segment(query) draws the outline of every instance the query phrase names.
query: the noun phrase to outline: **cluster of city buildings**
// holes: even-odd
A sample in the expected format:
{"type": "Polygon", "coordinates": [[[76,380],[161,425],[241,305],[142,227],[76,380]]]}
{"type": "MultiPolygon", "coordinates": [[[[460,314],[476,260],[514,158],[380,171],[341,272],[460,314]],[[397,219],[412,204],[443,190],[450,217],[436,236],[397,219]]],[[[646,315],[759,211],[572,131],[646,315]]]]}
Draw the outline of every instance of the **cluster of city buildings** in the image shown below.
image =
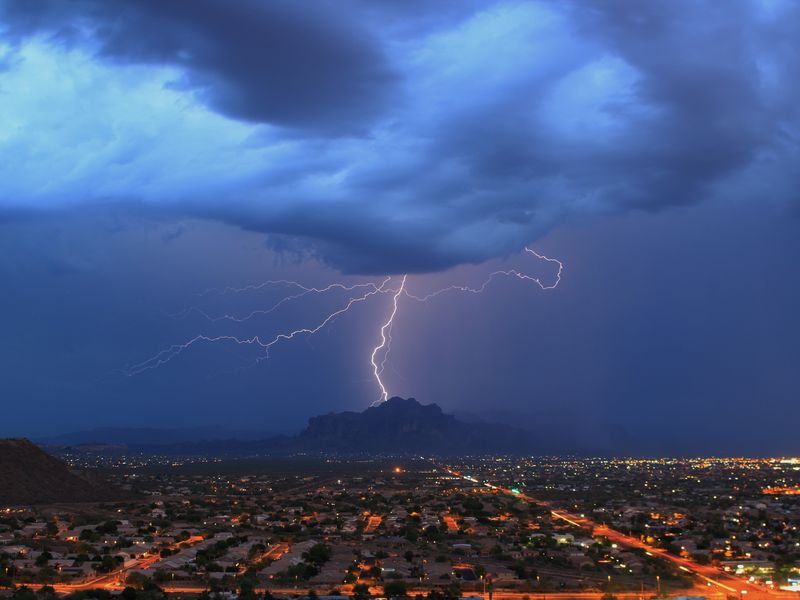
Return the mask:
{"type": "Polygon", "coordinates": [[[418,460],[304,460],[302,469],[290,461],[234,463],[117,466],[109,472],[118,487],[129,490],[130,499],[111,503],[0,508],[0,588],[49,585],[63,593],[95,586],[114,590],[154,583],[166,591],[200,592],[209,589],[237,594],[246,586],[282,593],[348,594],[365,586],[379,596],[385,588],[412,594],[446,589],[448,594],[555,593],[582,592],[608,594],[638,591],[646,597],[696,593],[713,572],[750,583],[752,592],[800,589],[800,496],[776,491],[798,485],[800,465],[790,460],[606,460],[481,458],[445,462],[418,460]]]}

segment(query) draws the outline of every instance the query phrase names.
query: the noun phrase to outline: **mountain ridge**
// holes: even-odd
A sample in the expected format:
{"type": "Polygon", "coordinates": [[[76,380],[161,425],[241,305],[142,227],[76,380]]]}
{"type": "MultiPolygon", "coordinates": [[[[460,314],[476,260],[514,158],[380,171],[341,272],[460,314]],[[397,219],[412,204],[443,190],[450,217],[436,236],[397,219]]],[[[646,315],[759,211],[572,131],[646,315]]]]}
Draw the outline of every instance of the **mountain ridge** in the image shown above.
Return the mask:
{"type": "Polygon", "coordinates": [[[438,454],[489,453],[531,453],[539,450],[534,434],[508,426],[489,423],[468,423],[446,413],[436,404],[422,404],[413,398],[392,397],[380,404],[359,412],[330,413],[310,418],[308,426],[294,439],[294,444],[299,450],[311,452],[358,453],[438,454]]]}
{"type": "MultiPolygon", "coordinates": [[[[125,453],[130,450],[175,455],[214,455],[236,457],[306,453],[353,455],[374,454],[420,454],[443,455],[480,454],[536,454],[544,451],[537,435],[529,431],[503,424],[465,421],[445,412],[436,403],[422,404],[413,398],[392,397],[380,404],[361,411],[332,412],[310,418],[307,425],[299,434],[292,436],[281,435],[259,440],[202,440],[160,444],[120,445],[106,439],[106,450],[99,443],[65,446],[73,450],[125,453]]],[[[64,447],[53,446],[53,450],[58,451],[64,447]]]]}

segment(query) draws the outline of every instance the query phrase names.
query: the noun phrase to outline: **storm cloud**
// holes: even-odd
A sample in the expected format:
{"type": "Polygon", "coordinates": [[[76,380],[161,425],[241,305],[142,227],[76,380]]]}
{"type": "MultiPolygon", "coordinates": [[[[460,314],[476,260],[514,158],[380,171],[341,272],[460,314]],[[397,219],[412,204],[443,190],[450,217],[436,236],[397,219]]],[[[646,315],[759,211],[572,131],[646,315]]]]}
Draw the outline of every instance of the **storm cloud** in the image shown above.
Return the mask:
{"type": "Polygon", "coordinates": [[[565,220],[633,210],[652,211],[709,200],[797,203],[800,92],[795,77],[800,65],[800,8],[792,2],[660,2],[319,3],[179,1],[18,1],[4,2],[0,22],[0,211],[8,215],[102,203],[131,204],[158,215],[184,215],[218,220],[268,234],[273,247],[305,252],[347,273],[433,271],[511,254],[565,220]]]}

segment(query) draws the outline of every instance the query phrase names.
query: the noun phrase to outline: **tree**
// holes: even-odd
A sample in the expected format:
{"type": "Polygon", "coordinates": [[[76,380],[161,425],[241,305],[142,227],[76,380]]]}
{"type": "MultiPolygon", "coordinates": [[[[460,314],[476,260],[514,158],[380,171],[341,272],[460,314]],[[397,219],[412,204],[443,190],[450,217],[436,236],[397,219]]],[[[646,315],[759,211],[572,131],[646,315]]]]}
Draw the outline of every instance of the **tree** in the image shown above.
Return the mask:
{"type": "Polygon", "coordinates": [[[384,587],[384,595],[388,597],[398,597],[407,595],[407,587],[405,582],[401,580],[395,580],[387,583],[384,587]]]}
{"type": "Polygon", "coordinates": [[[36,594],[29,587],[25,586],[21,586],[14,591],[11,597],[15,600],[37,600],[36,594]]]}
{"type": "Polygon", "coordinates": [[[303,558],[308,562],[313,564],[318,567],[330,560],[331,554],[331,548],[325,544],[319,543],[311,547],[307,552],[303,553],[303,558]]]}
{"type": "Polygon", "coordinates": [[[509,567],[515,574],[519,579],[526,579],[528,576],[527,570],[524,564],[517,563],[509,567]]]}
{"type": "Polygon", "coordinates": [[[36,566],[42,567],[47,565],[48,561],[52,559],[52,555],[49,551],[44,551],[36,558],[35,562],[36,566]]]}
{"type": "Polygon", "coordinates": [[[120,522],[118,521],[109,520],[98,526],[94,529],[99,533],[103,534],[113,534],[117,533],[117,528],[120,522]]]}
{"type": "Polygon", "coordinates": [[[161,569],[157,569],[153,575],[153,581],[160,583],[164,583],[170,580],[172,576],[166,571],[161,569]]]}
{"type": "Polygon", "coordinates": [[[149,582],[149,578],[144,574],[140,572],[133,572],[128,575],[125,581],[128,586],[132,588],[140,590],[143,589],[146,583],[149,582]]]}
{"type": "Polygon", "coordinates": [[[353,586],[352,595],[354,600],[367,600],[370,595],[369,590],[369,586],[365,584],[357,584],[353,586]]]}
{"type": "Polygon", "coordinates": [[[249,567],[244,573],[236,578],[237,589],[238,589],[240,599],[247,600],[256,600],[258,596],[256,595],[255,589],[258,583],[258,577],[256,571],[249,567]]]}
{"type": "Polygon", "coordinates": [[[101,572],[109,572],[113,571],[118,561],[113,556],[109,555],[105,555],[101,557],[97,556],[92,558],[92,562],[98,562],[101,564],[97,565],[97,570],[101,572]]]}
{"type": "Polygon", "coordinates": [[[99,536],[94,530],[86,528],[82,530],[79,536],[79,540],[93,542],[99,540],[99,536]]]}
{"type": "Polygon", "coordinates": [[[129,587],[125,587],[121,593],[121,598],[124,600],[136,600],[137,596],[137,590],[132,587],[128,586],[129,587]]]}
{"type": "Polygon", "coordinates": [[[461,589],[459,583],[454,581],[448,585],[445,589],[446,598],[453,599],[460,598],[462,594],[461,589]]]}
{"type": "Polygon", "coordinates": [[[54,600],[58,598],[55,590],[52,586],[46,585],[41,587],[38,592],[38,596],[40,600],[54,600]]]}
{"type": "Polygon", "coordinates": [[[58,577],[58,573],[53,568],[48,566],[45,566],[38,570],[37,577],[38,581],[45,583],[50,583],[55,581],[58,577]]]}
{"type": "Polygon", "coordinates": [[[437,541],[441,539],[441,534],[439,528],[435,525],[430,525],[425,528],[423,533],[425,537],[428,541],[437,541]]]}

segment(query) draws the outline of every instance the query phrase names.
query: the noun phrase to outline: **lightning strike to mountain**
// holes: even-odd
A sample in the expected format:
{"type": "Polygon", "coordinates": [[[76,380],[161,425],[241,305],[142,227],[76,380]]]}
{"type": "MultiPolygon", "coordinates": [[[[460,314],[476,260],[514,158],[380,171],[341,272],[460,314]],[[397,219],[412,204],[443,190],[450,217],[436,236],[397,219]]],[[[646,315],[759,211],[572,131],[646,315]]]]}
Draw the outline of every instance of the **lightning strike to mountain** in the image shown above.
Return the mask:
{"type": "Polygon", "coordinates": [[[373,350],[370,361],[373,367],[373,373],[380,390],[380,398],[375,402],[379,403],[388,400],[388,392],[381,378],[391,347],[391,330],[393,322],[398,310],[399,297],[404,293],[407,279],[407,275],[403,275],[399,286],[393,296],[393,307],[390,316],[380,329],[381,341],[373,350]],[[386,348],[383,360],[379,366],[376,361],[376,357],[380,350],[386,348]]]}
{"type": "Polygon", "coordinates": [[[545,285],[540,278],[513,269],[492,271],[479,287],[452,285],[424,295],[412,294],[407,288],[408,274],[400,275],[400,284],[395,288],[390,287],[391,276],[385,278],[380,284],[366,283],[349,285],[335,283],[319,288],[306,286],[292,280],[272,280],[239,288],[230,287],[209,289],[197,295],[202,297],[214,293],[221,295],[257,291],[268,287],[281,286],[293,288],[299,291],[285,296],[268,308],[255,310],[242,316],[226,314],[214,317],[197,307],[189,307],[176,316],[184,316],[195,312],[211,322],[226,321],[242,323],[255,317],[270,314],[285,304],[308,295],[322,295],[333,290],[352,291],[366,289],[363,293],[349,298],[342,307],[330,313],[313,327],[304,327],[278,334],[266,342],[259,336],[243,337],[228,335],[211,336],[200,334],[181,344],[175,344],[161,351],[152,357],[127,369],[126,374],[132,376],[158,367],[168,362],[196,344],[225,342],[257,347],[263,354],[258,361],[268,358],[270,349],[279,342],[291,340],[300,335],[314,335],[356,305],[380,294],[392,294],[392,308],[388,318],[379,329],[380,341],[373,349],[370,358],[374,378],[379,389],[379,397],[372,405],[380,404],[388,399],[389,393],[382,377],[391,349],[393,324],[398,313],[401,296],[420,302],[426,302],[446,293],[457,292],[477,294],[482,293],[497,277],[511,277],[535,283],[541,290],[552,290],[560,284],[564,266],[562,262],[525,247],[525,251],[544,261],[557,265],[557,271],[553,283],[545,285]]]}

